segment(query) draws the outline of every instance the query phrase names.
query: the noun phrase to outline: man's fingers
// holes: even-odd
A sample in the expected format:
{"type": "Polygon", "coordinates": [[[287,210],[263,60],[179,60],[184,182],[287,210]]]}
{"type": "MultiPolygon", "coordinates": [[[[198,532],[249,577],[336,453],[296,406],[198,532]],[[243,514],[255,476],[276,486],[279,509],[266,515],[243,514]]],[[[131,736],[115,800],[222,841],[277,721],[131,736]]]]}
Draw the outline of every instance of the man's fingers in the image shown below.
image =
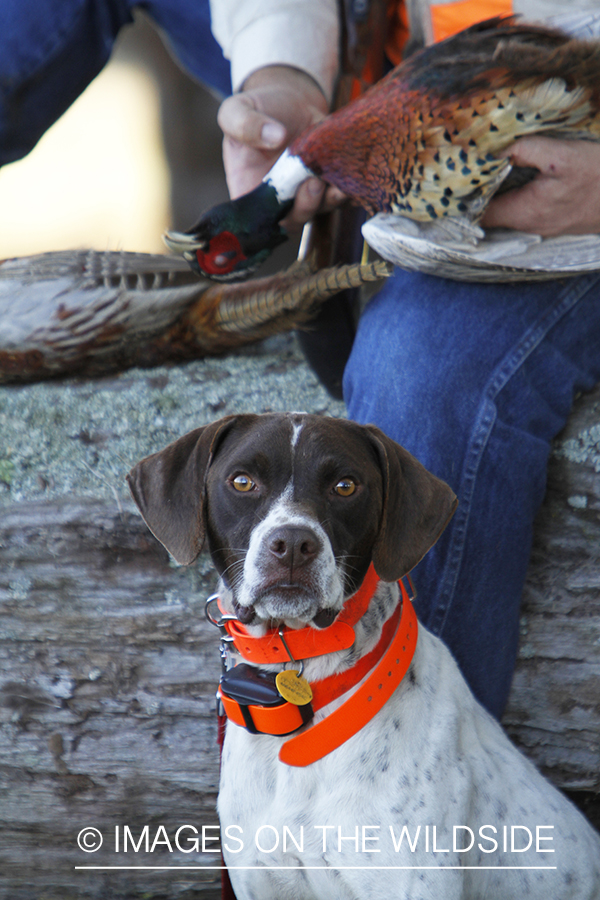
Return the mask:
{"type": "Polygon", "coordinates": [[[297,193],[293,209],[282,223],[287,230],[294,231],[298,230],[318,213],[329,212],[346,200],[346,195],[336,188],[326,184],[318,178],[314,177],[308,179],[302,184],[297,193]]]}
{"type": "Polygon", "coordinates": [[[572,142],[567,143],[543,136],[521,137],[498,155],[510,158],[512,165],[522,167],[533,167],[539,169],[541,173],[553,177],[559,176],[563,168],[569,161],[569,152],[572,147],[572,142]]]}
{"type": "Polygon", "coordinates": [[[322,211],[328,212],[336,208],[348,199],[347,195],[342,192],[341,190],[334,186],[328,184],[325,196],[322,211]]]}
{"type": "Polygon", "coordinates": [[[487,209],[481,221],[484,228],[503,227],[511,228],[522,231],[539,230],[539,214],[535,202],[537,198],[530,184],[525,187],[505,193],[493,199],[487,209]]]}
{"type": "Polygon", "coordinates": [[[287,138],[287,133],[283,124],[271,118],[256,110],[253,98],[249,94],[240,93],[227,98],[221,105],[218,112],[218,123],[225,135],[239,143],[266,150],[274,150],[284,146],[287,138]]]}
{"type": "Polygon", "coordinates": [[[600,184],[595,175],[600,169],[600,144],[590,140],[561,140],[535,136],[520,139],[504,152],[515,165],[536,167],[540,172],[529,184],[493,199],[482,221],[483,227],[505,227],[534,232],[545,237],[563,234],[600,234],[600,184]]]}
{"type": "Polygon", "coordinates": [[[243,144],[226,136],[223,142],[223,159],[229,192],[232,200],[253,190],[260,182],[272,166],[277,156],[277,152],[266,151],[243,144]]]}
{"type": "Polygon", "coordinates": [[[325,192],[325,184],[319,178],[313,177],[308,179],[301,185],[297,192],[293,208],[282,222],[283,226],[288,230],[295,231],[301,228],[307,222],[312,219],[319,209],[325,192]]]}

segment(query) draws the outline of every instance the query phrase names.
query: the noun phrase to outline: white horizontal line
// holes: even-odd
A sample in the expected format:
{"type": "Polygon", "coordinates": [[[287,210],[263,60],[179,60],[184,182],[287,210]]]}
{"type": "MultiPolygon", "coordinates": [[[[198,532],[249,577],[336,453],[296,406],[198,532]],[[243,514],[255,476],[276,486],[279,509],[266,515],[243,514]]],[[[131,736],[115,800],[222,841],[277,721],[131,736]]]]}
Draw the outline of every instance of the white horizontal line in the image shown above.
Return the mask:
{"type": "Polygon", "coordinates": [[[301,868],[305,870],[358,870],[362,869],[379,870],[436,870],[440,869],[459,870],[556,870],[558,866],[422,866],[289,866],[180,866],[176,865],[166,866],[103,866],[87,865],[85,866],[74,866],[75,870],[151,870],[172,871],[233,870],[296,870],[301,868]]]}

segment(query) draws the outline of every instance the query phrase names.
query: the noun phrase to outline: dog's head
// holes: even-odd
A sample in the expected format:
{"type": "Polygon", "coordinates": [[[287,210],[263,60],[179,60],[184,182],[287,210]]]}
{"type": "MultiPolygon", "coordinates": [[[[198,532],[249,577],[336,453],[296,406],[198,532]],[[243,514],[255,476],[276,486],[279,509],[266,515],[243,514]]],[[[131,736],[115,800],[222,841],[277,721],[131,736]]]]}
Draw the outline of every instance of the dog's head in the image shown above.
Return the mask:
{"type": "Polygon", "coordinates": [[[361,426],[345,420],[295,413],[230,416],[192,432],[137,464],[127,477],[133,497],[151,531],[182,565],[194,562],[205,541],[240,621],[280,621],[292,624],[312,622],[317,628],[329,625],[345,601],[360,586],[371,562],[382,581],[394,582],[411,570],[440,536],[456,507],[456,498],[449,487],[426,470],[415,458],[373,426],[361,426]]]}

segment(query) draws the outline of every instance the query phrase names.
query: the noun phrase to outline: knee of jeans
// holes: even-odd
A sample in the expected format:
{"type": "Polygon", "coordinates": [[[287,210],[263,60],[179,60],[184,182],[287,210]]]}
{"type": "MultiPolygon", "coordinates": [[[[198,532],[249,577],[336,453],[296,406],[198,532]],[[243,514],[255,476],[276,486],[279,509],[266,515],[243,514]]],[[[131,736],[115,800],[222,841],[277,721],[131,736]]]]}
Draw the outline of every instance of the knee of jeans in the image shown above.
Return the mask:
{"type": "Polygon", "coordinates": [[[23,0],[8,5],[8,29],[15,39],[6,47],[0,63],[0,164],[15,161],[28,153],[47,129],[53,124],[96,76],[108,60],[117,35],[121,27],[133,21],[130,0],[99,0],[93,3],[82,0],[23,0]],[[29,26],[32,18],[39,24],[34,28],[29,26]]]}

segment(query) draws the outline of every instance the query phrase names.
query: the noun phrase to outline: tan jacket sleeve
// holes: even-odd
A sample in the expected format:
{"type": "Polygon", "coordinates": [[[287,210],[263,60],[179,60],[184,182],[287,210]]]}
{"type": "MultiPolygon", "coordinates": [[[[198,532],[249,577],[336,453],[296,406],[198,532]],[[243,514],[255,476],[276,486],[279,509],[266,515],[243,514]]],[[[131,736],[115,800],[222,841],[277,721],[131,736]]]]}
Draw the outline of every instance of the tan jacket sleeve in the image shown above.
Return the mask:
{"type": "Polygon", "coordinates": [[[337,78],[339,54],[339,26],[336,0],[211,0],[212,30],[225,55],[231,61],[233,91],[240,90],[246,78],[254,71],[265,66],[277,64],[293,66],[307,72],[318,84],[330,103],[337,78]]]}

